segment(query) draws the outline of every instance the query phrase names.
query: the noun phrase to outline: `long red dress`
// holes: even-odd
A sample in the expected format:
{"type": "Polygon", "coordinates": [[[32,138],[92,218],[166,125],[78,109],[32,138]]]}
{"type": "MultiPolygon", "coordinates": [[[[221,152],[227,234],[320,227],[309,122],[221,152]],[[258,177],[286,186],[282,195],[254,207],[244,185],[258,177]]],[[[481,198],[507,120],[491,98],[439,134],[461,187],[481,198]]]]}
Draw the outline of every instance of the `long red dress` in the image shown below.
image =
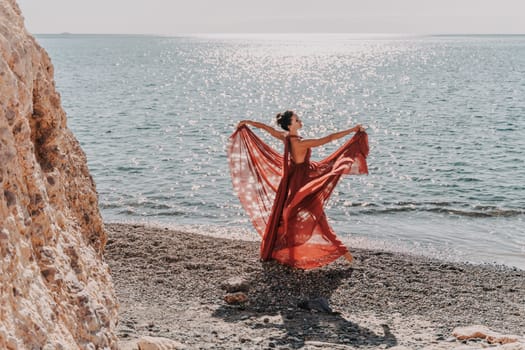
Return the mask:
{"type": "Polygon", "coordinates": [[[228,150],[229,165],[234,189],[257,231],[262,236],[261,251],[261,260],[274,259],[284,264],[303,269],[309,269],[326,265],[348,252],[347,248],[339,241],[327,221],[323,208],[338,181],[343,174],[368,174],[366,159],[369,151],[367,133],[359,132],[327,158],[318,162],[310,160],[310,148],[303,163],[296,164],[290,156],[290,136],[286,137],[284,143],[284,156],[278,153],[260,139],[246,126],[241,126],[231,135],[228,150]]]}

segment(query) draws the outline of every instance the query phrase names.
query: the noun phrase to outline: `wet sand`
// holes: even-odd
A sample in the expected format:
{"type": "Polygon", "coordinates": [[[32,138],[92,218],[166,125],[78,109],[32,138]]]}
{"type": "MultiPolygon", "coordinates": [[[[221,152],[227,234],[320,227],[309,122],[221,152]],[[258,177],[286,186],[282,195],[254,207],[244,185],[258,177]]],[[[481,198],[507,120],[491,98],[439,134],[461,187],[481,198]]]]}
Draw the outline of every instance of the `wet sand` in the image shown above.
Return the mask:
{"type": "Polygon", "coordinates": [[[355,349],[368,349],[397,347],[420,348],[429,346],[446,349],[457,346],[478,347],[485,345],[477,341],[462,343],[450,337],[454,327],[481,324],[495,331],[523,336],[525,331],[525,271],[502,266],[449,263],[423,257],[380,251],[353,249],[354,261],[350,266],[343,258],[328,266],[310,271],[295,270],[272,262],[261,263],[258,259],[259,244],[255,242],[217,238],[209,236],[138,225],[110,224],[105,226],[109,236],[105,256],[111,270],[120,304],[120,317],[118,333],[124,348],[133,348],[130,341],[145,335],[169,338],[179,342],[189,349],[355,349]],[[238,305],[227,305],[223,285],[231,277],[239,277],[246,281],[248,302],[238,305]],[[332,312],[321,309],[323,299],[327,301],[332,312]]]}

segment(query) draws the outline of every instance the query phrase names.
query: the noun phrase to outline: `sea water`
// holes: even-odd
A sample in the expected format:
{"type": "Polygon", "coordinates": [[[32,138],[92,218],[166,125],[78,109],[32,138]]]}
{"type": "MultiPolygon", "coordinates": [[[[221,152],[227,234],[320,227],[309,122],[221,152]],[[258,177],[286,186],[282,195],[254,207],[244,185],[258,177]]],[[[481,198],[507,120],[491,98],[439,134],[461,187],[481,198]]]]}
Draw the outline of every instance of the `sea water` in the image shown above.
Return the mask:
{"type": "MultiPolygon", "coordinates": [[[[452,260],[504,264],[525,269],[525,36],[403,36],[338,34],[280,35],[216,35],[167,37],[143,36],[37,35],[38,42],[48,51],[54,64],[56,84],[68,117],[68,124],[82,145],[98,190],[102,216],[106,222],[137,222],[253,240],[257,236],[232,189],[225,148],[238,120],[251,119],[273,125],[275,113],[293,108],[303,120],[303,137],[319,137],[360,123],[366,126],[370,142],[369,175],[343,177],[325,211],[338,236],[351,247],[376,248],[421,254],[452,260]]],[[[344,139],[314,150],[312,159],[321,159],[341,145],[344,139]]],[[[260,137],[282,153],[283,144],[257,129],[260,137]]]]}

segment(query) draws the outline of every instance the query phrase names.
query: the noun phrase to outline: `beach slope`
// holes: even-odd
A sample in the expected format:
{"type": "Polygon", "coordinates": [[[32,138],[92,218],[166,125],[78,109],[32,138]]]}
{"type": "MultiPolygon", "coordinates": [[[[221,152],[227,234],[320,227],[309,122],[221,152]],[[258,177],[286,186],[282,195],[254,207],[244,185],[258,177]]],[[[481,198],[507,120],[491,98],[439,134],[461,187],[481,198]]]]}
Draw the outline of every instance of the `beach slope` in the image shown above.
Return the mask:
{"type": "Polygon", "coordinates": [[[497,332],[521,336],[525,326],[525,271],[501,266],[457,264],[388,252],[353,249],[355,260],[351,266],[342,259],[324,268],[308,271],[294,270],[278,264],[258,262],[258,242],[232,240],[138,225],[107,224],[106,228],[109,235],[106,257],[111,269],[121,306],[118,334],[122,344],[133,344],[132,340],[147,335],[176,340],[186,348],[214,348],[218,349],[245,348],[332,349],[409,347],[451,348],[459,346],[481,347],[480,341],[460,342],[451,336],[454,327],[482,324],[497,332]],[[237,305],[230,305],[225,302],[226,288],[232,288],[231,278],[242,279],[238,289],[243,290],[249,300],[237,305]]]}

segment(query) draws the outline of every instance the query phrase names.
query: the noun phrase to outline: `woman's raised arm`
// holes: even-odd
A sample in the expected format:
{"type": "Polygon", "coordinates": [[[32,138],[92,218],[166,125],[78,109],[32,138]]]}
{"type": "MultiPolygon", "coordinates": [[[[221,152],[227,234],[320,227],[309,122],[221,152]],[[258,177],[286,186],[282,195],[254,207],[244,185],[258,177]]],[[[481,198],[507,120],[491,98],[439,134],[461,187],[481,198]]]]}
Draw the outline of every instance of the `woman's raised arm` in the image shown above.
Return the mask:
{"type": "Polygon", "coordinates": [[[304,149],[308,148],[317,147],[325,144],[329,142],[334,141],[348,135],[353,132],[362,131],[366,130],[358,123],[355,127],[328,135],[324,137],[316,139],[306,139],[302,140],[298,139],[294,144],[304,149]]]}
{"type": "Polygon", "coordinates": [[[283,140],[285,139],[285,133],[277,130],[270,126],[263,123],[258,122],[249,120],[244,120],[240,122],[239,121],[238,127],[242,126],[243,125],[251,125],[258,128],[263,129],[276,138],[283,140]]]}

